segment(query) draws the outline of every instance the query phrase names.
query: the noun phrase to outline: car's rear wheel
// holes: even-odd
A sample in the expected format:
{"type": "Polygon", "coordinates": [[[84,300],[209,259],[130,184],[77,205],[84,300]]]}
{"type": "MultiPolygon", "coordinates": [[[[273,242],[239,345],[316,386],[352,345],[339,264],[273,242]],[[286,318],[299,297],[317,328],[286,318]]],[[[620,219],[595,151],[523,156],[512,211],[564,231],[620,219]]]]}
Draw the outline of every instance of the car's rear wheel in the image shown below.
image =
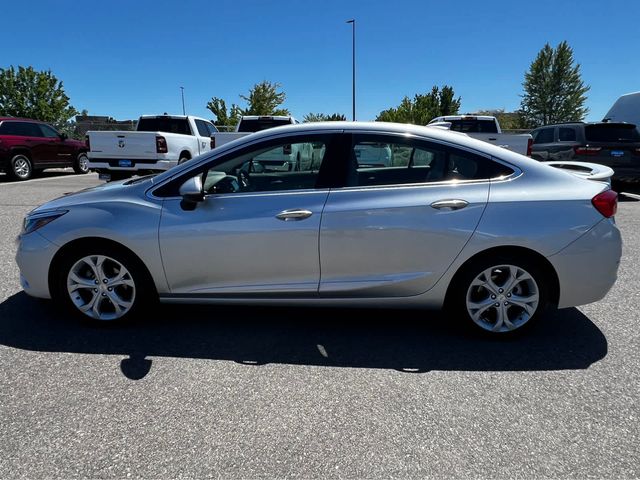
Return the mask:
{"type": "Polygon", "coordinates": [[[33,167],[30,159],[24,154],[15,154],[12,158],[10,162],[10,168],[8,173],[11,178],[15,180],[28,180],[33,174],[33,167]]]}
{"type": "Polygon", "coordinates": [[[122,321],[134,316],[138,313],[142,305],[149,304],[153,297],[148,277],[138,259],[126,251],[106,246],[81,247],[66,255],[59,264],[54,287],[54,298],[70,311],[81,318],[96,323],[104,323],[122,321]]]}
{"type": "Polygon", "coordinates": [[[451,308],[459,316],[465,319],[467,325],[478,331],[498,336],[505,336],[522,331],[529,327],[548,310],[548,293],[545,272],[535,263],[527,258],[500,257],[496,256],[477,260],[468,265],[455,281],[451,298],[451,308]]]}
{"type": "Polygon", "coordinates": [[[89,172],[89,159],[85,153],[80,153],[77,157],[73,165],[73,169],[76,174],[85,174],[89,172]]]}

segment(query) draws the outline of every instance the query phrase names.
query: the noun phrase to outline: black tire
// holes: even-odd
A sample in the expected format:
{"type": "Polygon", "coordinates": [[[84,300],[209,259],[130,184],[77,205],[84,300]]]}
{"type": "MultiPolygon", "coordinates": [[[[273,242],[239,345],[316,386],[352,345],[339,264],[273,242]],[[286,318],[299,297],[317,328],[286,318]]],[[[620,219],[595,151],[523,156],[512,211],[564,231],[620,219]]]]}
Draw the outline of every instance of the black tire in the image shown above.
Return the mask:
{"type": "Polygon", "coordinates": [[[80,153],[75,160],[73,165],[73,169],[76,174],[88,174],[89,170],[88,162],[89,160],[86,153],[80,153]]]}
{"type": "Polygon", "coordinates": [[[182,164],[190,160],[190,157],[182,156],[178,161],[178,165],[182,164]]]}
{"type": "Polygon", "coordinates": [[[551,309],[549,290],[550,282],[544,269],[536,262],[530,258],[510,255],[492,255],[474,260],[465,266],[454,278],[449,290],[446,309],[455,318],[462,321],[463,326],[472,331],[493,337],[507,337],[525,332],[551,309]],[[486,272],[490,272],[496,291],[487,283],[483,285],[471,285],[474,281],[488,278],[486,272]],[[526,303],[527,307],[516,305],[522,298],[533,299],[537,293],[537,304],[533,310],[533,301],[526,303]],[[511,275],[514,271],[522,279],[509,288],[511,275]],[[475,309],[470,307],[484,305],[484,307],[475,309]],[[500,322],[501,315],[508,322],[500,322]],[[499,323],[503,326],[495,330],[499,323]],[[518,269],[524,273],[521,277],[518,269]]]}
{"type": "Polygon", "coordinates": [[[16,154],[11,158],[9,168],[7,171],[7,173],[11,179],[15,180],[22,181],[30,179],[33,175],[33,166],[30,158],[25,154],[20,153],[16,154]]]}
{"type": "Polygon", "coordinates": [[[94,246],[84,245],[68,250],[59,261],[55,262],[51,288],[54,301],[61,307],[80,320],[97,325],[104,325],[124,322],[139,316],[141,312],[152,309],[158,298],[150,275],[140,260],[126,249],[107,244],[98,243],[94,246]],[[98,279],[91,275],[93,270],[83,260],[92,257],[101,257],[106,258],[100,267],[105,275],[98,279]],[[68,286],[71,269],[87,284],[70,293],[68,286]],[[123,271],[113,267],[122,266],[129,273],[123,279],[134,286],[111,283],[123,271]],[[80,308],[99,303],[98,309],[104,313],[103,318],[97,318],[92,308],[85,314],[80,308]],[[127,310],[120,315],[116,309],[115,303],[120,303],[120,310],[127,310]],[[111,298],[116,298],[119,302],[114,302],[111,298]],[[132,304],[128,307],[124,307],[128,303],[132,304]],[[109,291],[109,285],[114,285],[109,291]],[[90,286],[92,281],[97,282],[90,286]]]}

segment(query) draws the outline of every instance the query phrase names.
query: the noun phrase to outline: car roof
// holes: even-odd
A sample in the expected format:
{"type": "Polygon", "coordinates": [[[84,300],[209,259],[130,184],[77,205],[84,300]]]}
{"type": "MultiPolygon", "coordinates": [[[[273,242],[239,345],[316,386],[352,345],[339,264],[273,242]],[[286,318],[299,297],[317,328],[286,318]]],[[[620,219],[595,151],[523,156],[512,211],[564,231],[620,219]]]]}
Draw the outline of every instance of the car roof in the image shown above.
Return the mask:
{"type": "Polygon", "coordinates": [[[441,116],[437,117],[430,121],[430,122],[440,121],[444,120],[445,121],[470,120],[475,120],[496,121],[496,116],[480,115],[468,114],[466,115],[449,115],[441,116]]]}
{"type": "Polygon", "coordinates": [[[18,117],[0,117],[0,122],[5,121],[25,121],[37,123],[47,123],[42,121],[33,119],[18,117]]]}
{"type": "Polygon", "coordinates": [[[286,120],[290,120],[294,117],[290,116],[284,116],[264,115],[246,115],[241,117],[241,120],[248,120],[265,119],[286,120]]]}
{"type": "Polygon", "coordinates": [[[603,125],[633,125],[626,122],[583,122],[577,121],[575,122],[568,122],[560,123],[545,125],[538,127],[533,130],[539,130],[539,129],[556,127],[567,126],[580,126],[603,125]]]}

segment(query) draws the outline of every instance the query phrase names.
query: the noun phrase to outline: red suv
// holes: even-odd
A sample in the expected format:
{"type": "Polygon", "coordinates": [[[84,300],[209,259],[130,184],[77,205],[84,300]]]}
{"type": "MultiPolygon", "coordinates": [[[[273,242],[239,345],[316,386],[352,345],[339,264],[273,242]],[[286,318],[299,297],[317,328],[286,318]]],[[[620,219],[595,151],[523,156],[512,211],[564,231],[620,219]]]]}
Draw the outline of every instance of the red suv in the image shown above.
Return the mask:
{"type": "Polygon", "coordinates": [[[66,135],[57,131],[48,124],[34,120],[8,117],[0,117],[0,169],[16,180],[27,180],[36,172],[49,168],[72,167],[76,173],[83,174],[89,172],[88,165],[87,149],[84,142],[68,139],[66,135]]]}

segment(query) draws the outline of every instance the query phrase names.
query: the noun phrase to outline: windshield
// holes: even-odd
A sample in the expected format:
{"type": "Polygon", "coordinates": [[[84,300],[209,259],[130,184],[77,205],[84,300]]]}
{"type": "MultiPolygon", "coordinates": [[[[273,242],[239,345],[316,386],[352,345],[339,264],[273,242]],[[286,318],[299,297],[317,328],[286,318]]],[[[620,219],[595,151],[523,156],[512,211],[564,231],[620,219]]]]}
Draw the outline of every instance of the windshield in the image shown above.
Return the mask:
{"type": "Polygon", "coordinates": [[[290,125],[292,121],[288,118],[284,119],[277,119],[266,117],[268,118],[249,119],[245,119],[241,120],[238,131],[241,132],[256,132],[275,127],[286,125],[290,125]]]}
{"type": "Polygon", "coordinates": [[[590,125],[585,126],[585,132],[586,140],[590,142],[640,142],[640,134],[633,124],[626,124],[602,123],[604,124],[590,125]]]}
{"type": "Polygon", "coordinates": [[[191,135],[191,131],[187,119],[164,117],[144,117],[139,120],[137,128],[137,131],[156,132],[163,132],[180,134],[191,135]]]}

